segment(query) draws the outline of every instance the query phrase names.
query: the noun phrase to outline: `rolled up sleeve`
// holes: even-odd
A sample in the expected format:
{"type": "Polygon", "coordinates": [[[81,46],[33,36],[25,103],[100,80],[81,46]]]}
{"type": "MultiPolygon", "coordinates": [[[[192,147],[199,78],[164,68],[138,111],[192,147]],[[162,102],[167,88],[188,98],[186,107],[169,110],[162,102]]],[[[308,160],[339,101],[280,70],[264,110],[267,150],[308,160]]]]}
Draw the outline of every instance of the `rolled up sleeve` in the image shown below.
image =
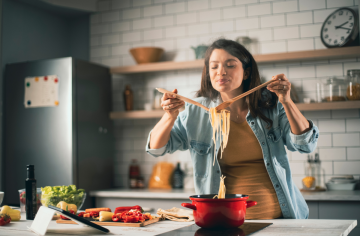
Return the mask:
{"type": "Polygon", "coordinates": [[[307,145],[317,139],[318,135],[318,129],[313,123],[311,120],[308,120],[310,124],[311,128],[310,130],[305,133],[298,135],[296,135],[291,132],[290,133],[290,137],[292,142],[296,145],[307,145]]]}
{"type": "Polygon", "coordinates": [[[150,138],[152,130],[151,130],[148,136],[148,137],[145,150],[146,150],[147,153],[155,157],[161,156],[165,154],[166,150],[167,144],[164,146],[158,149],[150,149],[150,138]]]}
{"type": "Polygon", "coordinates": [[[283,137],[288,150],[293,151],[298,151],[301,153],[310,153],[314,151],[317,145],[317,141],[319,136],[319,131],[316,125],[310,120],[308,120],[310,124],[311,129],[305,133],[298,135],[296,135],[291,132],[291,128],[283,106],[279,103],[278,102],[279,112],[279,117],[280,125],[285,134],[283,137]]]}

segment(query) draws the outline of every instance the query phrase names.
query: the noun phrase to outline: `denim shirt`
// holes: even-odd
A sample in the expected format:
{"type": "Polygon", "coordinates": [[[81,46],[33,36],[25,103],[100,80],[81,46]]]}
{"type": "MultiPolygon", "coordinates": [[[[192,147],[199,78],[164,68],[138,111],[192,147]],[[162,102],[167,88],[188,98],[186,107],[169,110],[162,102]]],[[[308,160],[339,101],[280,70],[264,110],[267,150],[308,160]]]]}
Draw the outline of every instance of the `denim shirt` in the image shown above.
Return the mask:
{"type": "MultiPolygon", "coordinates": [[[[309,120],[311,128],[308,132],[300,135],[295,135],[291,133],[290,125],[283,107],[281,103],[277,103],[276,107],[272,109],[262,109],[263,114],[273,121],[273,126],[269,129],[267,123],[258,117],[253,118],[249,111],[246,117],[246,120],[258,140],[262,150],[264,162],[278,199],[282,213],[284,218],[293,219],[307,219],[309,214],[309,209],[302,195],[297,187],[292,180],[291,171],[285,147],[290,151],[297,151],[301,153],[310,153],[316,148],[319,132],[317,127],[309,120]]],[[[149,149],[151,130],[147,140],[146,151],[151,155],[155,157],[178,151],[190,150],[194,171],[195,190],[197,194],[217,194],[219,190],[221,171],[217,158],[213,167],[214,152],[218,153],[221,141],[217,141],[215,151],[212,136],[212,128],[209,119],[209,112],[197,106],[187,103],[184,111],[180,112],[171,131],[169,142],[164,147],[157,149],[149,149]]],[[[219,101],[214,102],[207,98],[201,97],[194,100],[208,107],[214,107],[218,105],[219,101]]]]}

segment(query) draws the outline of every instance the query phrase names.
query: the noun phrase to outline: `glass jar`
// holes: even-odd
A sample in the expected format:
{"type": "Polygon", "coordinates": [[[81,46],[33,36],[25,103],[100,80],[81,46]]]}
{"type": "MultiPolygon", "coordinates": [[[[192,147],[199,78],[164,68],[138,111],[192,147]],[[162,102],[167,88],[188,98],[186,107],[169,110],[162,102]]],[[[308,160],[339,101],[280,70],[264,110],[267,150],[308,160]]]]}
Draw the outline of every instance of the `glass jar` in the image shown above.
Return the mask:
{"type": "Polygon", "coordinates": [[[305,173],[306,177],[302,179],[303,189],[308,190],[314,190],[316,186],[316,183],[314,159],[313,160],[312,156],[308,155],[308,158],[307,163],[305,167],[305,173]]]}
{"type": "Polygon", "coordinates": [[[340,79],[333,77],[335,78],[330,78],[325,82],[324,86],[325,92],[324,94],[325,96],[323,100],[329,102],[341,101],[345,101],[346,99],[346,83],[344,79],[340,79]]]}
{"type": "Polygon", "coordinates": [[[360,70],[348,70],[347,72],[348,84],[346,94],[347,99],[352,100],[360,100],[360,70]]]}
{"type": "Polygon", "coordinates": [[[153,103],[153,107],[155,110],[158,109],[162,109],[161,104],[161,99],[163,95],[163,94],[158,91],[159,90],[154,89],[153,103]]]}

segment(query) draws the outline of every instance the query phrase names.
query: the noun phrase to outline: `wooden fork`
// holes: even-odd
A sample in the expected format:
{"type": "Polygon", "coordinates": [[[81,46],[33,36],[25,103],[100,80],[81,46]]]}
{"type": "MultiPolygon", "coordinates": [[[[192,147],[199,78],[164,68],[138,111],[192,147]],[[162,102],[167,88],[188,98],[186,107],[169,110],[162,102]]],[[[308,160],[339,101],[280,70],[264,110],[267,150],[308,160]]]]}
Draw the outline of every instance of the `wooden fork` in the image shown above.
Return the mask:
{"type": "Polygon", "coordinates": [[[242,94],[224,102],[219,105],[215,107],[216,111],[216,112],[220,112],[220,110],[222,110],[228,107],[234,102],[237,100],[238,100],[264,87],[273,82],[274,82],[274,80],[270,80],[242,94]]]}

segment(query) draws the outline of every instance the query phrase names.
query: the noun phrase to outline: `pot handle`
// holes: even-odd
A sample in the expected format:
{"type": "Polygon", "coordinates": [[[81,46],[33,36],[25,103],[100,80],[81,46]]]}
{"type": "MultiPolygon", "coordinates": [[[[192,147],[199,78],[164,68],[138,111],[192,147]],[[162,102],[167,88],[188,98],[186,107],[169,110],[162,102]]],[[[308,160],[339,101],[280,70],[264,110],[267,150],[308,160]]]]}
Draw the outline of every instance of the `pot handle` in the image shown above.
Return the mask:
{"type": "Polygon", "coordinates": [[[196,210],[197,209],[195,205],[188,203],[182,203],[181,205],[184,207],[194,210],[196,210]]]}
{"type": "Polygon", "coordinates": [[[246,208],[247,208],[257,205],[257,202],[255,201],[246,201],[246,208]]]}

